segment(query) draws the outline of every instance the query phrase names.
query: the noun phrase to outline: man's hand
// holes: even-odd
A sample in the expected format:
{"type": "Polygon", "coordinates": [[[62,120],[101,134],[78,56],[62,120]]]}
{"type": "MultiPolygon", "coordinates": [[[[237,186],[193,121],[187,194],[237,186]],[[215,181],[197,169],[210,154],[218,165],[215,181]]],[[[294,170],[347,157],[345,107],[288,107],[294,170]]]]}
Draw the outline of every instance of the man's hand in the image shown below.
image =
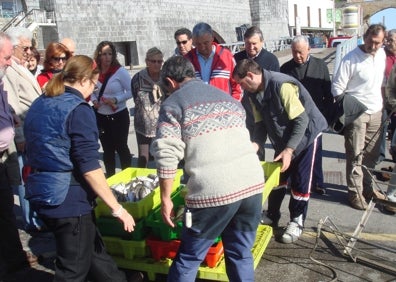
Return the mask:
{"type": "Polygon", "coordinates": [[[164,223],[173,228],[175,227],[175,225],[173,221],[174,217],[173,204],[172,200],[169,198],[164,198],[162,199],[161,208],[161,212],[164,223]]]}
{"type": "Polygon", "coordinates": [[[282,160],[282,163],[281,172],[285,172],[289,167],[292,159],[293,153],[293,149],[289,148],[285,148],[279,155],[275,157],[274,161],[277,161],[282,160]]]}

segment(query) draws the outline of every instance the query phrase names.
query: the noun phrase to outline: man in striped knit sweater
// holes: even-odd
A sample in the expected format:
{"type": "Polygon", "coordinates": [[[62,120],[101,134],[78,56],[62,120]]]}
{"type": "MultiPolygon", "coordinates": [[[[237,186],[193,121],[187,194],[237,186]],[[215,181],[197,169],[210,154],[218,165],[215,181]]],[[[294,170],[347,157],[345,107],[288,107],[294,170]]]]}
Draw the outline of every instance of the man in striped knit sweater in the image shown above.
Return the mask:
{"type": "Polygon", "coordinates": [[[151,151],[156,161],[160,184],[162,205],[161,209],[164,222],[173,227],[173,204],[170,197],[173,180],[179,161],[185,158],[185,169],[190,177],[187,184],[188,191],[185,200],[186,211],[191,214],[191,222],[185,220],[181,237],[181,244],[176,257],[168,273],[168,281],[195,281],[197,271],[209,248],[217,237],[221,235],[224,247],[227,273],[230,281],[254,281],[254,273],[253,260],[251,252],[260,220],[264,179],[263,171],[245,124],[245,112],[241,104],[226,93],[195,78],[194,68],[188,60],[180,56],[169,58],[162,68],[161,80],[171,93],[161,106],[156,136],[151,151]]]}

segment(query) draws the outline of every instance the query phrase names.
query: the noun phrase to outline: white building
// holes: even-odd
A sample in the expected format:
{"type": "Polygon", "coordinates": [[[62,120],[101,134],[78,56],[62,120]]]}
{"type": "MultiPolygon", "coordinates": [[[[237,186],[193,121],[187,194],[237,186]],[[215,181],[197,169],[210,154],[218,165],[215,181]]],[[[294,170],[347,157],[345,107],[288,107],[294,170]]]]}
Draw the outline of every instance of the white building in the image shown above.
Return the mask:
{"type": "Polygon", "coordinates": [[[300,34],[322,34],[331,35],[334,31],[334,21],[339,17],[335,15],[334,4],[334,0],[288,0],[288,20],[290,32],[292,36],[300,34]]]}

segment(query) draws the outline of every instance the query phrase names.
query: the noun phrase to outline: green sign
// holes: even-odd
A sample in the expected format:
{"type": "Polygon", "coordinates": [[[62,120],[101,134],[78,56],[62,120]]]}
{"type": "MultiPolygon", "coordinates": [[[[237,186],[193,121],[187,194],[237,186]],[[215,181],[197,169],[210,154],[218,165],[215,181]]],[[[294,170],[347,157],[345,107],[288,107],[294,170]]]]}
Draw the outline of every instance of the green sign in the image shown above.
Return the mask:
{"type": "Polygon", "coordinates": [[[333,21],[333,9],[327,9],[326,12],[327,21],[328,23],[332,23],[333,21]]]}
{"type": "Polygon", "coordinates": [[[340,23],[342,22],[342,10],[340,9],[336,9],[335,14],[335,22],[340,23]]]}

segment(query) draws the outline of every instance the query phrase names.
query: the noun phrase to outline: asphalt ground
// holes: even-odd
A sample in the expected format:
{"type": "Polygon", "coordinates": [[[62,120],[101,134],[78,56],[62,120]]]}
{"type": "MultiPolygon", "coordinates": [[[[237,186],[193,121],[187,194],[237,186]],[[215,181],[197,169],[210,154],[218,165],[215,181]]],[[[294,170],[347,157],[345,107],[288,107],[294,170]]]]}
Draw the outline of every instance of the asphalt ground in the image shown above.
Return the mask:
{"type": "MultiPolygon", "coordinates": [[[[347,201],[347,190],[345,184],[345,159],[343,137],[332,133],[323,133],[323,165],[325,184],[327,191],[326,195],[311,194],[310,202],[304,232],[299,240],[293,244],[284,244],[276,242],[276,237],[281,234],[288,221],[289,215],[288,211],[289,193],[283,201],[280,228],[273,230],[274,235],[267,246],[255,272],[255,281],[386,281],[396,281],[396,216],[385,212],[381,205],[376,205],[364,224],[360,222],[366,213],[351,208],[347,201]],[[351,249],[351,255],[345,255],[346,246],[355,230],[360,225],[363,229],[358,236],[356,244],[351,249]]],[[[55,246],[51,233],[28,234],[20,229],[20,235],[24,248],[40,256],[40,262],[32,268],[21,271],[4,279],[3,282],[17,282],[21,281],[43,282],[52,281],[54,272],[55,246]]],[[[335,49],[313,49],[314,55],[323,58],[328,61],[330,70],[335,49]]],[[[129,145],[134,156],[132,164],[136,163],[137,149],[133,126],[131,121],[129,145]]],[[[394,165],[387,152],[387,158],[377,166],[378,170],[394,165]]],[[[281,64],[292,57],[287,51],[277,55],[281,64]]],[[[266,161],[272,161],[273,151],[268,143],[266,150],[266,161]]],[[[387,182],[380,182],[373,176],[376,187],[386,191],[387,182]]],[[[15,209],[19,223],[21,222],[19,202],[15,196],[15,209]]],[[[156,281],[165,281],[166,276],[158,275],[156,281]]],[[[133,101],[129,106],[133,114],[133,101]]]]}

